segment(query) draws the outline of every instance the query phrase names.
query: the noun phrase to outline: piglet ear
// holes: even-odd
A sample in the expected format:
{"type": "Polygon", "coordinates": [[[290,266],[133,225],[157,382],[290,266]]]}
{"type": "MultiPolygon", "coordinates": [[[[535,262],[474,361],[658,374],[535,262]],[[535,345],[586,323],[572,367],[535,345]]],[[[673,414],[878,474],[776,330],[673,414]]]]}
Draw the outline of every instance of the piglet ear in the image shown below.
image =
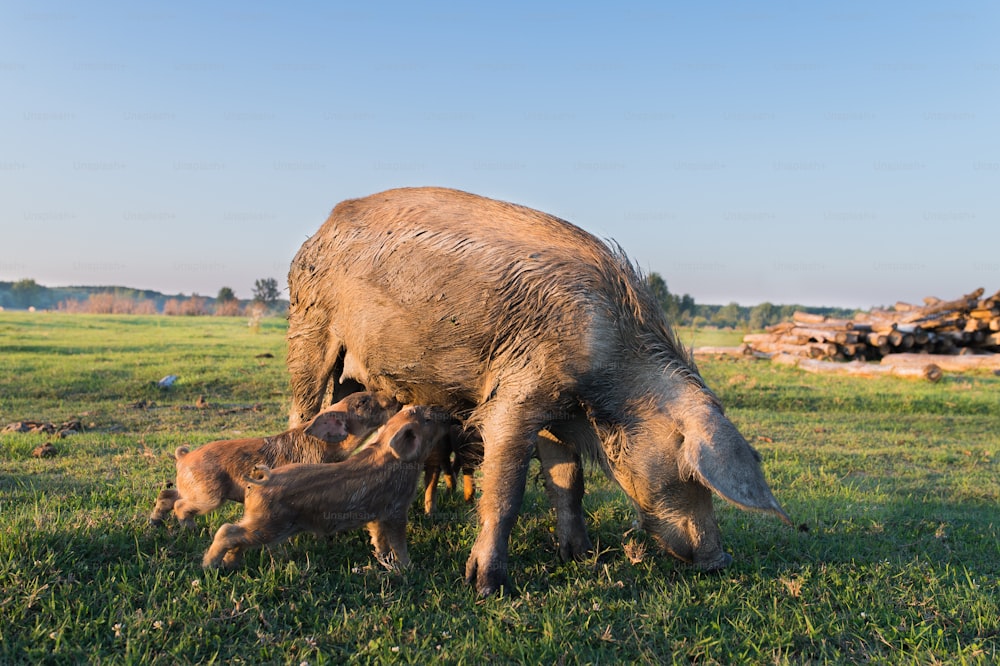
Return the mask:
{"type": "Polygon", "coordinates": [[[421,445],[421,437],[417,434],[416,429],[412,423],[407,423],[394,433],[389,443],[389,447],[393,454],[403,462],[413,462],[418,458],[421,445]]]}
{"type": "Polygon", "coordinates": [[[320,413],[304,427],[304,432],[309,435],[330,444],[338,443],[342,441],[346,438],[348,433],[345,424],[347,417],[346,413],[335,411],[326,411],[320,413]]]}
{"type": "Polygon", "coordinates": [[[392,396],[382,393],[376,393],[376,399],[380,407],[381,408],[390,411],[397,412],[402,409],[403,405],[392,396]]]}
{"type": "Polygon", "coordinates": [[[706,486],[728,501],[744,509],[761,511],[773,514],[790,526],[791,521],[772,493],[761,471],[759,454],[750,446],[730,421],[720,413],[716,413],[709,427],[696,429],[686,434],[677,464],[682,475],[693,479],[706,486]]]}

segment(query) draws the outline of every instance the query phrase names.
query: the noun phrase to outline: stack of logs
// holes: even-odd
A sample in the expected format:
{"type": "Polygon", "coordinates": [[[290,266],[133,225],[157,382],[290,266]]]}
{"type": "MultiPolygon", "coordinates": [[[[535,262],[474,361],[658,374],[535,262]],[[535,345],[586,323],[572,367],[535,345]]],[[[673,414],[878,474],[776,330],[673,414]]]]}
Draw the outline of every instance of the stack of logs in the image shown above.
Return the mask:
{"type": "Polygon", "coordinates": [[[834,319],[797,311],[790,322],[783,322],[768,328],[766,333],[745,335],[744,341],[752,350],[772,354],[786,353],[805,358],[845,361],[850,360],[877,361],[890,354],[911,353],[951,355],[1000,351],[1000,292],[982,299],[984,289],[979,289],[954,301],[942,301],[932,297],[924,299],[923,307],[898,302],[892,310],[876,310],[856,315],[853,320],[834,319]]]}

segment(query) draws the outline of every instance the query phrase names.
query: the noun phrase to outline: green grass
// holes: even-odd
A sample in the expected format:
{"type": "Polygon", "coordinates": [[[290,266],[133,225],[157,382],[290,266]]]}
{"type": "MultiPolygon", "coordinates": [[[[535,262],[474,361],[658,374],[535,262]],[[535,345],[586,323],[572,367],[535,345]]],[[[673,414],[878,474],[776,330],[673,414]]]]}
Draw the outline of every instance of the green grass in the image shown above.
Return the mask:
{"type": "MultiPolygon", "coordinates": [[[[511,562],[520,597],[479,601],[461,577],[476,531],[475,517],[457,497],[443,497],[439,514],[425,518],[414,508],[409,535],[414,567],[400,575],[378,569],[362,532],[320,538],[309,535],[248,555],[244,569],[226,575],[202,572],[199,561],[217,526],[241,515],[237,504],[201,520],[197,534],[147,527],[146,518],[160,484],[173,474],[168,452],[179,445],[283,430],[288,406],[283,320],[268,320],[255,334],[242,319],[142,317],[0,313],[0,424],[28,419],[58,422],[80,417],[86,431],[55,441],[60,455],[39,461],[31,449],[50,439],[40,435],[0,434],[0,663],[430,663],[816,663],[996,663],[1000,658],[1000,479],[1000,379],[991,375],[948,377],[937,385],[902,380],[815,376],[749,359],[705,359],[700,368],[748,439],[760,450],[773,491],[803,531],[718,503],[723,539],[736,562],[721,574],[702,574],[655,552],[653,541],[631,528],[633,516],[626,498],[595,470],[588,470],[585,507],[598,554],[586,562],[560,563],[555,555],[552,512],[534,470],[511,546],[511,562]],[[646,546],[648,555],[634,565],[624,553],[623,544],[646,546]],[[180,375],[173,388],[161,391],[153,382],[168,374],[180,375]],[[211,404],[203,410],[193,406],[200,394],[211,404]]],[[[737,344],[740,333],[683,331],[686,345],[737,344]]]]}

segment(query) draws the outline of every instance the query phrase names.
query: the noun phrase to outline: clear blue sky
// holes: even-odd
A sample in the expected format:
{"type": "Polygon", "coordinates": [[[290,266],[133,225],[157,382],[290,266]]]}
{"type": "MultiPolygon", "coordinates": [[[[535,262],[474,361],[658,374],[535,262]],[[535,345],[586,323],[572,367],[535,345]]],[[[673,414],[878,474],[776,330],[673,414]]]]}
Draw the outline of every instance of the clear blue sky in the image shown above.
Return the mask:
{"type": "Polygon", "coordinates": [[[45,285],[110,284],[213,296],[223,285],[248,298],[255,278],[272,276],[283,286],[290,258],[338,201],[398,186],[444,185],[520,203],[564,217],[602,237],[616,239],[643,268],[663,274],[671,290],[705,303],[762,302],[867,306],[934,295],[950,299],[978,287],[1000,290],[1000,5],[994,2],[770,3],[537,3],[137,3],[7,2],[0,9],[0,281],[33,278],[45,285]]]}

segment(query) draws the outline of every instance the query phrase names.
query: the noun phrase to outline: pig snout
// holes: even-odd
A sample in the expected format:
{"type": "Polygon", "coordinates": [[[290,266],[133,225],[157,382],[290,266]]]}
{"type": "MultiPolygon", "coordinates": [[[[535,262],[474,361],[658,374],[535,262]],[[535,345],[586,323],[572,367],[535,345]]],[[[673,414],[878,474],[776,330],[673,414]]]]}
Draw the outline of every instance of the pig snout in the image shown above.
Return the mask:
{"type": "Polygon", "coordinates": [[[721,534],[714,516],[708,519],[700,519],[684,516],[668,519],[655,517],[640,511],[639,524],[647,533],[651,534],[663,551],[682,561],[705,571],[715,571],[723,569],[732,563],[732,557],[722,549],[721,534]]]}

